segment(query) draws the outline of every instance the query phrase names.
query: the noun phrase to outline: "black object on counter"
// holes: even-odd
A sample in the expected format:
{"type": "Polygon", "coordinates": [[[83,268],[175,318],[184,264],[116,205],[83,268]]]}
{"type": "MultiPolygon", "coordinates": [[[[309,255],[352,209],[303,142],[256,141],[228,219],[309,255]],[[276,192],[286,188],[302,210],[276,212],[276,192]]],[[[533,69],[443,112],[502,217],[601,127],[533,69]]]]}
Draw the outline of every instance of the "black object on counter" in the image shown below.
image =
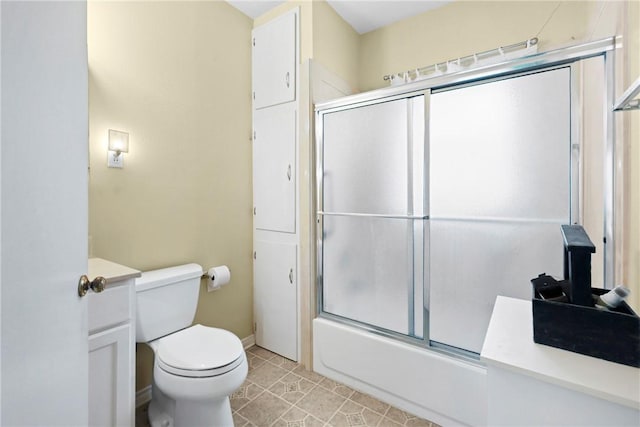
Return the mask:
{"type": "Polygon", "coordinates": [[[591,254],[595,252],[595,247],[589,238],[583,227],[579,225],[561,225],[564,243],[564,279],[569,281],[570,285],[569,294],[569,299],[572,304],[587,306],[594,306],[591,289],[591,254]]]}
{"type": "Polygon", "coordinates": [[[624,301],[616,308],[609,310],[594,308],[593,295],[598,296],[606,294],[609,290],[590,287],[590,255],[596,250],[581,226],[562,226],[565,249],[565,280],[558,281],[549,275],[542,274],[531,280],[533,287],[532,309],[533,313],[533,336],[534,342],[614,362],[636,367],[640,367],[640,319],[624,301]],[[589,301],[585,304],[575,304],[575,297],[584,302],[585,286],[588,291],[589,301]],[[582,271],[588,267],[588,274],[582,271]]]}

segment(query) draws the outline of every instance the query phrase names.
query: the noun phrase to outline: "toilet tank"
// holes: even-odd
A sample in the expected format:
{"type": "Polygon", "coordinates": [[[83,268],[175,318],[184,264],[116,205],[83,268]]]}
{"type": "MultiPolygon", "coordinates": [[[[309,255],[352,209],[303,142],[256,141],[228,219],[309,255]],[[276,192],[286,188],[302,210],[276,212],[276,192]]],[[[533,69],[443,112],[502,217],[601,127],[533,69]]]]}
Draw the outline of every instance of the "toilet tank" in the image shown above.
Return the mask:
{"type": "Polygon", "coordinates": [[[192,324],[196,310],[200,286],[200,281],[203,271],[200,265],[192,263],[173,267],[144,272],[135,280],[136,300],[136,342],[148,342],[189,326],[192,324]]]}

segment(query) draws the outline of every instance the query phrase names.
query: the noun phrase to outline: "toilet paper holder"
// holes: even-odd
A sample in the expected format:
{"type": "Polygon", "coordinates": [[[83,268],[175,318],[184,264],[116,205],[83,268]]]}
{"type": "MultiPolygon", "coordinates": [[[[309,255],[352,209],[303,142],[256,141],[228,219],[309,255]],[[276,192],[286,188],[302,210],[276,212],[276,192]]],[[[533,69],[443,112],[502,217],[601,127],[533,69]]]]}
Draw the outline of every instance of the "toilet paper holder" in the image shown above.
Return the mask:
{"type": "Polygon", "coordinates": [[[203,272],[201,278],[207,280],[207,289],[209,292],[217,290],[226,285],[230,283],[231,275],[229,268],[225,265],[220,265],[222,266],[213,267],[203,272]]]}

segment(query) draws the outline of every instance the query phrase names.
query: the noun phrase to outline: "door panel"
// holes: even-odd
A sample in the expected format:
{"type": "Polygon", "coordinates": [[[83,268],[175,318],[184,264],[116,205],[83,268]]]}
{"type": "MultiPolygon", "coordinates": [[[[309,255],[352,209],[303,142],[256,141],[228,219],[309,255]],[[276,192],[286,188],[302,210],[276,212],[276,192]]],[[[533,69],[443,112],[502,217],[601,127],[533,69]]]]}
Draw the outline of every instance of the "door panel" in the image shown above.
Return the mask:
{"type": "Polygon", "coordinates": [[[270,350],[292,360],[297,361],[297,270],[296,266],[297,254],[297,245],[293,244],[256,240],[254,244],[255,253],[254,268],[254,303],[256,327],[256,343],[260,346],[270,350]]]}
{"type": "Polygon", "coordinates": [[[88,384],[87,301],[78,296],[77,287],[79,277],[87,272],[88,177],[88,87],[86,2],[1,2],[2,51],[1,202],[2,364],[2,425],[88,425],[88,384]]]}
{"type": "Polygon", "coordinates": [[[253,30],[252,69],[254,97],[253,108],[257,109],[295,100],[296,75],[295,71],[296,61],[296,27],[297,23],[296,12],[292,11],[253,30]]]}
{"type": "Polygon", "coordinates": [[[412,240],[413,236],[413,220],[367,217],[325,216],[323,220],[323,263],[322,267],[323,283],[323,311],[343,317],[407,335],[412,327],[413,321],[411,314],[413,310],[413,265],[414,261],[412,240]]]}
{"type": "Polygon", "coordinates": [[[296,229],[295,215],[296,211],[296,122],[297,112],[295,102],[269,108],[254,111],[254,123],[255,137],[253,143],[253,180],[255,213],[254,220],[254,227],[258,229],[295,233],[296,229]]]}
{"type": "Polygon", "coordinates": [[[563,241],[558,224],[525,222],[430,220],[430,278],[431,282],[430,305],[430,340],[480,353],[497,294],[522,299],[530,299],[532,294],[530,280],[543,272],[558,277],[563,277],[563,259],[562,255],[563,241]]]}
{"type": "Polygon", "coordinates": [[[424,333],[424,294],[423,290],[425,219],[427,208],[425,201],[425,155],[424,151],[425,95],[420,94],[406,98],[348,107],[323,114],[321,155],[322,177],[322,260],[321,264],[322,288],[322,308],[324,312],[404,335],[421,338],[424,333]]]}
{"type": "Polygon", "coordinates": [[[562,243],[560,224],[570,223],[571,129],[570,69],[564,68],[432,94],[430,109],[430,148],[430,340],[479,353],[496,296],[501,295],[527,299],[531,296],[530,279],[542,272],[562,277],[562,243]]]}
{"type": "Polygon", "coordinates": [[[408,100],[403,99],[324,114],[323,137],[323,211],[329,212],[406,215],[408,211],[408,170],[408,100]]]}

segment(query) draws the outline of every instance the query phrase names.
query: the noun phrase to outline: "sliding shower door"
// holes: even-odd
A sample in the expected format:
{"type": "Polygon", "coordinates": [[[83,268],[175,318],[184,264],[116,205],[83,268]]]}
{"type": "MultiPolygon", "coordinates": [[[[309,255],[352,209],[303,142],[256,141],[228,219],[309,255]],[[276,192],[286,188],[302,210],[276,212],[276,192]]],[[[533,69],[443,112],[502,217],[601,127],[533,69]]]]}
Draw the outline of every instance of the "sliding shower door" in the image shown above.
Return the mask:
{"type": "Polygon", "coordinates": [[[480,353],[496,296],[502,295],[524,299],[531,299],[531,279],[544,272],[561,278],[563,274],[561,225],[571,222],[571,100],[570,67],[437,92],[431,95],[429,126],[430,261],[429,266],[430,300],[430,341],[480,353]]]}
{"type": "Polygon", "coordinates": [[[322,282],[322,311],[379,329],[422,338],[424,313],[423,302],[423,276],[425,228],[424,149],[424,95],[339,109],[323,114],[321,128],[323,133],[319,153],[321,168],[320,182],[319,215],[321,237],[320,271],[322,282]]]}

